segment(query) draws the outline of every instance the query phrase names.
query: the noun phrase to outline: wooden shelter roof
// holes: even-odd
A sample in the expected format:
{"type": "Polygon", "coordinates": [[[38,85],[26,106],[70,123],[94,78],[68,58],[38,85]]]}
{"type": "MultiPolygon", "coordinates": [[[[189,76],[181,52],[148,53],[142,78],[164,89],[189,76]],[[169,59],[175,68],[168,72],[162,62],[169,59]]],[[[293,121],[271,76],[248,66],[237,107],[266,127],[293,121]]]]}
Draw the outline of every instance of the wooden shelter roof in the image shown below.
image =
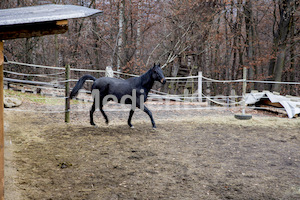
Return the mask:
{"type": "Polygon", "coordinates": [[[0,26],[9,25],[25,24],[32,23],[45,22],[70,19],[86,17],[102,13],[102,11],[79,6],[72,5],[68,5],[46,4],[48,5],[43,5],[27,7],[14,8],[8,9],[4,9],[0,10],[0,26]]]}
{"type": "Polygon", "coordinates": [[[34,37],[52,34],[59,34],[63,33],[67,31],[67,20],[69,19],[86,17],[101,14],[102,11],[79,6],[71,5],[64,5],[49,4],[40,6],[22,7],[18,8],[4,9],[0,10],[0,39],[5,40],[9,39],[22,38],[34,37]]]}

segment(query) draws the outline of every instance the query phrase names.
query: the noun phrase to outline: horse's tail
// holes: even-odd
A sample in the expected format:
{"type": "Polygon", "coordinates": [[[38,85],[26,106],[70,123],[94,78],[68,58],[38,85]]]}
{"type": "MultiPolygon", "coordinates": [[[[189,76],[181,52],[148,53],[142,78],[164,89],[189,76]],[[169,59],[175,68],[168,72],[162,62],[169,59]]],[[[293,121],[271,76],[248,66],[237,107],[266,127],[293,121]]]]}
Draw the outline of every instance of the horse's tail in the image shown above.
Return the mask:
{"type": "Polygon", "coordinates": [[[96,79],[96,78],[90,75],[85,75],[81,77],[78,81],[75,86],[72,90],[70,94],[70,98],[71,98],[75,97],[78,93],[78,92],[82,87],[84,84],[86,80],[91,80],[95,81],[96,79]]]}

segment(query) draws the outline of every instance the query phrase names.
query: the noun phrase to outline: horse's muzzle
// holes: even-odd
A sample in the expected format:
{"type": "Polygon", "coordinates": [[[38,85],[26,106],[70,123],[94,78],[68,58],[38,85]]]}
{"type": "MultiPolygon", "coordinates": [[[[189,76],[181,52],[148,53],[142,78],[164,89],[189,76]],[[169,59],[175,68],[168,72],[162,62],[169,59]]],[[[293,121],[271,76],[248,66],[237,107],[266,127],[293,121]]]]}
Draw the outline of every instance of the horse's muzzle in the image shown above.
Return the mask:
{"type": "Polygon", "coordinates": [[[167,83],[166,82],[166,79],[164,78],[162,78],[160,82],[163,84],[167,83]]]}

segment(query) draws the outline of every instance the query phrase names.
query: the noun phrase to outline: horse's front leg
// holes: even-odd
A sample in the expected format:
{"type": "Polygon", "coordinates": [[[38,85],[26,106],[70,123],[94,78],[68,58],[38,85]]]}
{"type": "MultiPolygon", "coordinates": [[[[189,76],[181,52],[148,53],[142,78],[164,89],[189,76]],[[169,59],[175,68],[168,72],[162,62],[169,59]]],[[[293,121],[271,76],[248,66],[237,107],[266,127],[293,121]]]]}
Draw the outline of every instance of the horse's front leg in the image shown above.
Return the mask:
{"type": "Polygon", "coordinates": [[[134,113],[134,111],[135,110],[131,109],[129,115],[128,121],[128,125],[132,128],[134,128],[132,124],[131,125],[131,120],[134,113]]]}
{"type": "Polygon", "coordinates": [[[152,115],[152,113],[144,104],[143,109],[143,110],[146,114],[147,113],[151,120],[152,126],[155,130],[156,127],[155,122],[152,115]]]}

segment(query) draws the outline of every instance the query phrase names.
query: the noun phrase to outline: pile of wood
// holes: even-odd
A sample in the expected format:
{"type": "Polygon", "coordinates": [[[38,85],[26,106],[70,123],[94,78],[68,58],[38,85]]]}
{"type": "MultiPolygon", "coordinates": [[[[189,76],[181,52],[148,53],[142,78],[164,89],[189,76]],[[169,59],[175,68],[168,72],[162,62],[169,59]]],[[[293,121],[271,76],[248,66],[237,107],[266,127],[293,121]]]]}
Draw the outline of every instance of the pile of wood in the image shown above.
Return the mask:
{"type": "Polygon", "coordinates": [[[276,92],[265,91],[261,92],[255,91],[251,91],[251,93],[246,95],[246,104],[251,105],[255,105],[256,108],[260,110],[264,110],[272,112],[283,115],[287,115],[289,118],[298,117],[300,114],[300,97],[290,96],[289,95],[283,96],[276,92]]]}

